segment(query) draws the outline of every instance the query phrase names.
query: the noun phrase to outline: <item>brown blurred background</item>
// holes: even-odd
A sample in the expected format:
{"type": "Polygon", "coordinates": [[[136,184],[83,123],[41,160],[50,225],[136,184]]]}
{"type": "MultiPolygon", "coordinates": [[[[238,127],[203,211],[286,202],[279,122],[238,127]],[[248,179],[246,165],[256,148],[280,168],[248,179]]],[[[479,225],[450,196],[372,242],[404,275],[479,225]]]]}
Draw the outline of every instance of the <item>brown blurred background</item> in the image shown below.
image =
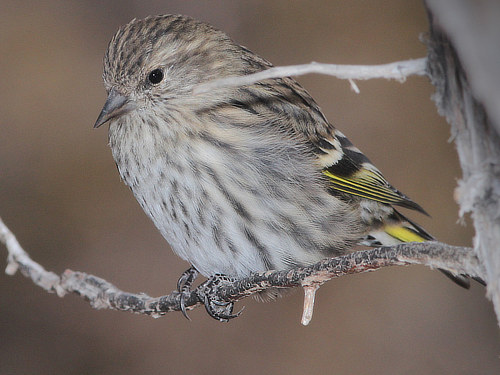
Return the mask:
{"type": "MultiPolygon", "coordinates": [[[[427,21],[422,1],[212,1],[51,1],[37,2],[1,0],[0,11],[0,214],[35,260],[57,273],[69,268],[99,275],[125,290],[160,295],[172,290],[180,273],[189,266],[173,254],[120,180],[107,145],[106,129],[91,129],[106,97],[101,80],[102,58],[108,42],[118,27],[135,17],[165,13],[182,13],[207,21],[230,34],[234,39],[278,65],[315,61],[354,64],[374,64],[424,56],[426,51],[418,36],[427,30],[427,21]]],[[[483,288],[474,282],[470,292],[455,286],[438,272],[417,266],[391,269],[334,280],[319,290],[313,321],[307,328],[300,325],[302,293],[298,292],[272,303],[258,303],[249,299],[237,304],[247,306],[243,315],[227,324],[215,322],[201,308],[190,313],[191,323],[175,312],[158,320],[115,311],[96,311],[75,295],[61,299],[42,290],[20,275],[9,277],[0,273],[0,374],[115,374],[160,373],[183,374],[496,374],[500,373],[500,342],[496,320],[483,288]]],[[[376,163],[393,184],[423,205],[433,218],[411,215],[439,239],[452,244],[471,245],[472,227],[459,225],[453,193],[460,171],[446,121],[438,115],[430,96],[434,90],[425,78],[410,78],[405,84],[376,80],[358,83],[362,94],[354,95],[347,82],[324,76],[307,76],[299,79],[318,101],[329,119],[376,163]]]]}

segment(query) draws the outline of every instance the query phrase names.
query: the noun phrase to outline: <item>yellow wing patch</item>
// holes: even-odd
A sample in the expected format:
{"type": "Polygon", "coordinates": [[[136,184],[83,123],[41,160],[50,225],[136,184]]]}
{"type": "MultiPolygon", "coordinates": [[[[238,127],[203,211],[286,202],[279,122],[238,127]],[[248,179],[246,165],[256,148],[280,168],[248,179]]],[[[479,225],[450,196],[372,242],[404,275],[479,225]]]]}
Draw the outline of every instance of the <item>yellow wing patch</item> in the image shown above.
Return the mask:
{"type": "Polygon", "coordinates": [[[400,241],[405,242],[422,242],[426,240],[413,231],[405,227],[396,225],[386,225],[383,229],[386,233],[400,241]]]}
{"type": "Polygon", "coordinates": [[[325,176],[329,177],[333,188],[340,191],[357,196],[387,204],[400,204],[406,200],[404,196],[394,190],[386,183],[384,178],[378,173],[374,171],[366,169],[362,169],[350,176],[338,176],[326,169],[322,172],[325,176]]]}

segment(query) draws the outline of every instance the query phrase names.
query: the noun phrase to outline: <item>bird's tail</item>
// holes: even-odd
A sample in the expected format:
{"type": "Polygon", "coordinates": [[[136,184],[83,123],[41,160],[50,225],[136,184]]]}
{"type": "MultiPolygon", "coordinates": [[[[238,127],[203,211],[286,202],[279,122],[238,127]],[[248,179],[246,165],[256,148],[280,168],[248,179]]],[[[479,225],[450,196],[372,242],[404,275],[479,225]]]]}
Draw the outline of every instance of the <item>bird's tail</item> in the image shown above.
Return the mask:
{"type": "MultiPolygon", "coordinates": [[[[421,242],[435,240],[432,236],[420,226],[404,216],[394,209],[394,212],[383,226],[371,232],[363,242],[363,244],[371,246],[389,246],[407,242],[421,242]]],[[[465,275],[456,275],[447,270],[439,269],[442,273],[460,286],[467,289],[470,288],[470,279],[465,275]]]]}

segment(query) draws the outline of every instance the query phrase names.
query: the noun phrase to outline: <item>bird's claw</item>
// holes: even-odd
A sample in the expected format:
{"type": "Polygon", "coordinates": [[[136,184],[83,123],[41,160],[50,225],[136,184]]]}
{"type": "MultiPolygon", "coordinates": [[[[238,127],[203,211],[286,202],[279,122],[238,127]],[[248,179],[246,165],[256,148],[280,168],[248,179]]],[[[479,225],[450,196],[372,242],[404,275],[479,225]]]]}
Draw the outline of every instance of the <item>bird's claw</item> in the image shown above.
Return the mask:
{"type": "Polygon", "coordinates": [[[223,322],[227,322],[231,319],[238,317],[244,309],[244,307],[238,312],[235,314],[232,313],[234,305],[234,302],[223,302],[211,300],[205,293],[204,299],[204,303],[207,313],[213,318],[219,321],[223,322]]]}
{"type": "Polygon", "coordinates": [[[188,315],[186,309],[186,298],[190,297],[191,291],[191,287],[198,275],[198,272],[195,267],[192,266],[187,270],[182,273],[177,282],[177,289],[180,294],[180,308],[183,315],[186,319],[191,320],[188,315]]]}
{"type": "Polygon", "coordinates": [[[234,302],[230,302],[218,300],[215,293],[217,287],[224,282],[231,281],[228,277],[224,275],[216,274],[208,279],[203,289],[200,300],[204,302],[205,309],[210,316],[218,321],[225,322],[237,317],[241,314],[244,308],[237,313],[233,314],[234,302]]]}

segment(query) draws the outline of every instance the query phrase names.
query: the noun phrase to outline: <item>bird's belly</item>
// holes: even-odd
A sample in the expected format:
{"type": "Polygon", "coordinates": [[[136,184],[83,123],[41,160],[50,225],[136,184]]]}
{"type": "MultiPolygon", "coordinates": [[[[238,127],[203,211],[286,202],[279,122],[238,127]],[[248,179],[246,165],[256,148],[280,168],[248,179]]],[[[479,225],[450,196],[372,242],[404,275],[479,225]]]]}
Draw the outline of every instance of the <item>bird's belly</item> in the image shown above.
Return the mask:
{"type": "Polygon", "coordinates": [[[176,254],[197,268],[199,272],[206,276],[218,273],[233,276],[245,276],[254,271],[263,271],[268,269],[256,250],[249,241],[242,238],[245,225],[219,197],[215,186],[208,185],[202,189],[197,185],[196,181],[199,176],[189,176],[184,169],[181,174],[173,168],[166,174],[156,172],[152,167],[145,178],[137,177],[143,174],[129,171],[125,172],[119,165],[120,173],[125,183],[129,185],[138,202],[176,254]],[[132,181],[131,175],[135,176],[132,181]]]}
{"type": "Polygon", "coordinates": [[[167,175],[148,176],[146,180],[135,180],[130,186],[137,200],[176,254],[194,266],[206,277],[217,273],[235,277],[246,277],[252,272],[259,272],[271,269],[286,269],[294,266],[314,263],[326,257],[325,252],[310,237],[314,236],[314,226],[310,221],[303,225],[309,219],[289,203],[282,202],[276,205],[278,209],[264,199],[248,194],[240,196],[222,192],[217,184],[208,184],[202,189],[191,181],[197,177],[177,176],[175,170],[167,175]]]}

